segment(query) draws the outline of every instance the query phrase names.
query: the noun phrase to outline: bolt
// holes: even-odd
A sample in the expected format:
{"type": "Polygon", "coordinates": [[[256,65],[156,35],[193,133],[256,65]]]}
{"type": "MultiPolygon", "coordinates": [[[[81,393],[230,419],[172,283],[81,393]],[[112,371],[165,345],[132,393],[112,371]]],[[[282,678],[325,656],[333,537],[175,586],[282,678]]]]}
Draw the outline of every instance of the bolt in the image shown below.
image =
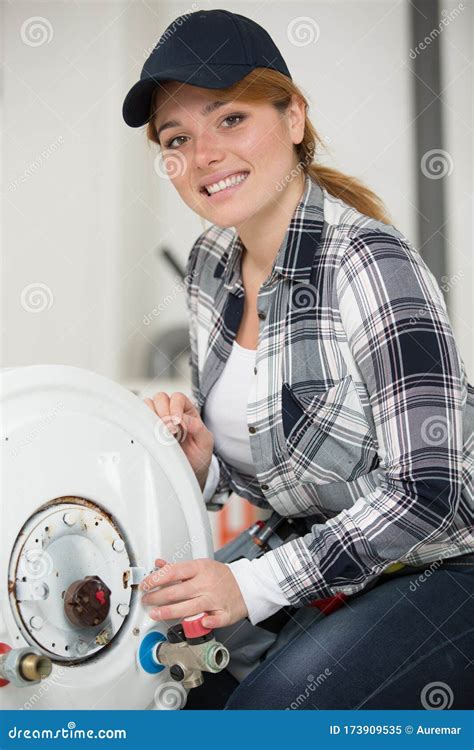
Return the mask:
{"type": "Polygon", "coordinates": [[[30,549],[26,551],[25,556],[26,560],[29,562],[33,562],[37,561],[38,557],[38,550],[30,549]]]}
{"type": "Polygon", "coordinates": [[[130,610],[130,607],[126,604],[120,603],[117,607],[117,611],[120,616],[124,617],[128,615],[130,610]]]}
{"type": "Polygon", "coordinates": [[[39,584],[35,584],[33,588],[34,588],[35,598],[45,599],[48,597],[49,593],[49,589],[47,585],[42,583],[37,583],[39,584]]]}
{"type": "Polygon", "coordinates": [[[140,633],[140,629],[138,628],[133,628],[132,633],[134,636],[138,636],[140,633]]]}
{"type": "Polygon", "coordinates": [[[75,644],[75,649],[76,653],[80,656],[85,654],[88,650],[88,645],[85,641],[81,640],[80,640],[75,644]]]}
{"type": "Polygon", "coordinates": [[[176,664],[171,666],[170,671],[170,675],[174,681],[182,681],[184,677],[184,671],[180,665],[176,664]]]}
{"type": "Polygon", "coordinates": [[[63,514],[63,521],[66,525],[71,526],[72,526],[76,523],[77,519],[77,513],[72,511],[69,511],[63,514]]]}
{"type": "Polygon", "coordinates": [[[98,645],[105,646],[110,640],[110,634],[109,630],[105,629],[103,629],[95,638],[95,643],[98,645]]]}
{"type": "Polygon", "coordinates": [[[30,618],[29,623],[31,628],[37,630],[41,629],[44,623],[43,619],[39,616],[34,616],[30,618]]]}
{"type": "Polygon", "coordinates": [[[118,538],[116,539],[115,539],[112,545],[114,550],[117,552],[122,552],[124,549],[125,545],[122,539],[118,538]]]}

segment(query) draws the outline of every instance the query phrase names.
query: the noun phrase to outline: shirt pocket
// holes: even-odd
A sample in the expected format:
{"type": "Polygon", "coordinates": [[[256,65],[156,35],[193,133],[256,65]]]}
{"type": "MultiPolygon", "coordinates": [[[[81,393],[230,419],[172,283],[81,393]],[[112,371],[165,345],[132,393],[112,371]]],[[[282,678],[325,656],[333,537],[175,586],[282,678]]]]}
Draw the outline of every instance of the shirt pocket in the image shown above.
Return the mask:
{"type": "Polygon", "coordinates": [[[348,375],[321,392],[315,394],[315,388],[305,383],[282,383],[282,416],[285,450],[295,475],[299,481],[320,484],[343,481],[350,482],[375,469],[379,462],[376,446],[352,377],[348,375]]]}

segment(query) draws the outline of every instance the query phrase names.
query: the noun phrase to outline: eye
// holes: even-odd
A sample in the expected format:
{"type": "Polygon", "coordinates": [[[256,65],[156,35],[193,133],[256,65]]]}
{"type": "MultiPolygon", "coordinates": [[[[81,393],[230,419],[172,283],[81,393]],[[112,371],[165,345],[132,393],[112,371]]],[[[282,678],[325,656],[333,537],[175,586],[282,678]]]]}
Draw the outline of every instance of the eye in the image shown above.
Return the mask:
{"type": "MultiPolygon", "coordinates": [[[[232,119],[233,118],[239,118],[240,122],[244,120],[247,116],[242,113],[234,113],[229,115],[224,118],[223,122],[225,122],[232,119]]],[[[235,125],[231,125],[232,128],[235,125]]]]}
{"type": "MultiPolygon", "coordinates": [[[[239,124],[245,119],[246,119],[246,115],[242,113],[232,113],[224,118],[223,123],[228,122],[226,121],[234,120],[233,124],[231,123],[226,129],[232,128],[239,124]],[[237,118],[239,122],[235,122],[235,118],[237,118]]],[[[176,148],[176,146],[171,145],[180,139],[186,139],[186,136],[176,136],[164,144],[164,149],[176,148]]]]}
{"type": "Polygon", "coordinates": [[[176,140],[180,139],[181,138],[185,138],[185,136],[177,136],[175,137],[164,144],[164,148],[174,148],[171,144],[176,140]]]}

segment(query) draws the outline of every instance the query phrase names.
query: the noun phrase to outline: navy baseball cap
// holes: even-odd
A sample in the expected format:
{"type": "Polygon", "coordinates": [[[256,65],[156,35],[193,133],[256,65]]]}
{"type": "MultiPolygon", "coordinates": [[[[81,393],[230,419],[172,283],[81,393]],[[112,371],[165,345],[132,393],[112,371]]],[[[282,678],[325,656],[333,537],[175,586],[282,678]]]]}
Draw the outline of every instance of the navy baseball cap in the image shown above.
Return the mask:
{"type": "Polygon", "coordinates": [[[168,26],[144,64],[139,81],[130,89],[124,101],[122,111],[125,122],[132,127],[140,127],[149,120],[153,90],[161,81],[173,80],[209,89],[225,88],[240,80],[257,67],[271,68],[291,78],[290,73],[280,52],[267,31],[254,21],[242,15],[225,10],[214,9],[198,11],[178,17],[168,26]]]}

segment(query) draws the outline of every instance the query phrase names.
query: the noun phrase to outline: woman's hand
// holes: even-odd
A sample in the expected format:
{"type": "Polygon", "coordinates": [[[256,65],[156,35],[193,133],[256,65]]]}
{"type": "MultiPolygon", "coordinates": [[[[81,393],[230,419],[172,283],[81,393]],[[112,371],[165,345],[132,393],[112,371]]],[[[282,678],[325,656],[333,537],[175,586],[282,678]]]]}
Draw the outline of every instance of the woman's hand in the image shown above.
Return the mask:
{"type": "Polygon", "coordinates": [[[145,592],[141,602],[157,607],[150,612],[151,619],[164,620],[186,617],[205,612],[210,614],[202,621],[205,627],[214,628],[228,626],[246,617],[248,612],[237,582],[230,568],[224,564],[208,558],[174,563],[168,563],[162,559],[156,559],[155,564],[161,568],[147,576],[140,584],[139,588],[145,592]],[[159,590],[151,590],[158,586],[159,590]]]}
{"type": "Polygon", "coordinates": [[[169,396],[164,392],[157,392],[152,399],[148,398],[143,399],[147,406],[162,419],[166,426],[175,436],[190,463],[202,491],[205,485],[213,452],[214,442],[213,434],[205,426],[196,407],[186,395],[178,391],[169,396]]]}

